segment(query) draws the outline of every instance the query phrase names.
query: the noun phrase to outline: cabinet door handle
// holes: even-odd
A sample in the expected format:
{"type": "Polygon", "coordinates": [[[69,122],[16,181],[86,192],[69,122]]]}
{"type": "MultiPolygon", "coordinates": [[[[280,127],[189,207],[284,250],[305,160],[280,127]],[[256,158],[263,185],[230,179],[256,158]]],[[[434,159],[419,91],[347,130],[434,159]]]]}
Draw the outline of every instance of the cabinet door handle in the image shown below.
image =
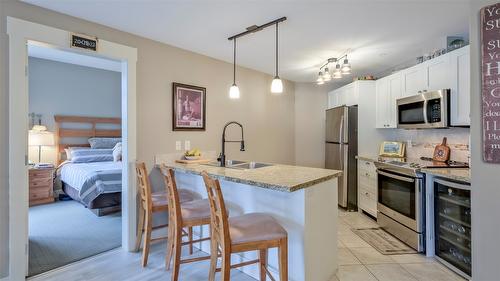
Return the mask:
{"type": "Polygon", "coordinates": [[[369,173],[365,173],[366,176],[369,177],[369,173]]]}
{"type": "Polygon", "coordinates": [[[422,91],[418,91],[418,93],[422,93],[422,91]]]}
{"type": "Polygon", "coordinates": [[[366,165],[370,165],[370,162],[366,161],[368,162],[365,162],[366,165]]]}
{"type": "Polygon", "coordinates": [[[423,90],[424,93],[428,91],[427,90],[423,90]]]}

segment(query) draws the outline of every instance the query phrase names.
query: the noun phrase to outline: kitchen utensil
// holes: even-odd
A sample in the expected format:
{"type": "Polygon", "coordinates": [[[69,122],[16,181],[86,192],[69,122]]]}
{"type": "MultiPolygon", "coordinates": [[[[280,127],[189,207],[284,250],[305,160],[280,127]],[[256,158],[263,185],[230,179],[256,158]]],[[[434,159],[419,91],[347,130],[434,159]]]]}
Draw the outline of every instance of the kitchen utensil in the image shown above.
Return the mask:
{"type": "Polygon", "coordinates": [[[447,146],[447,139],[448,138],[444,137],[441,144],[436,146],[434,150],[433,159],[433,161],[445,162],[449,160],[450,156],[450,148],[451,147],[447,146]]]}

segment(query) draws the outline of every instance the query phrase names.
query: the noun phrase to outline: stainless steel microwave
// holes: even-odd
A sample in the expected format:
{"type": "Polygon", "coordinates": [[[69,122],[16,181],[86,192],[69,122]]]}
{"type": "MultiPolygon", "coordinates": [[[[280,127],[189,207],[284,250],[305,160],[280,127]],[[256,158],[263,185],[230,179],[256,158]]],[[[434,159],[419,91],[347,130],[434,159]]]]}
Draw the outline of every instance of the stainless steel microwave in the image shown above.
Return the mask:
{"type": "Polygon", "coordinates": [[[397,112],[397,128],[410,129],[439,128],[447,128],[449,125],[449,111],[450,89],[444,89],[438,91],[426,92],[413,96],[401,98],[396,100],[397,112]]]}

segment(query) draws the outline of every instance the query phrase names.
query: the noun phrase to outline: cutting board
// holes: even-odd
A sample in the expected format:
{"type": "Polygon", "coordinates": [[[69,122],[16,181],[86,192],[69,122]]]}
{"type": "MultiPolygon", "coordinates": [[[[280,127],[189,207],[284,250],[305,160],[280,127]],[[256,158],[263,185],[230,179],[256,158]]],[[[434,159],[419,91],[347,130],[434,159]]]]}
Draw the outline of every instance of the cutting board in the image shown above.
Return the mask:
{"type": "Polygon", "coordinates": [[[202,164],[211,162],[213,160],[207,159],[201,159],[193,160],[181,159],[179,160],[175,160],[175,162],[185,164],[202,164]]]}
{"type": "Polygon", "coordinates": [[[450,158],[450,148],[451,147],[447,146],[447,139],[448,138],[444,137],[441,144],[436,146],[434,150],[433,159],[433,161],[444,162],[448,161],[450,158]]]}

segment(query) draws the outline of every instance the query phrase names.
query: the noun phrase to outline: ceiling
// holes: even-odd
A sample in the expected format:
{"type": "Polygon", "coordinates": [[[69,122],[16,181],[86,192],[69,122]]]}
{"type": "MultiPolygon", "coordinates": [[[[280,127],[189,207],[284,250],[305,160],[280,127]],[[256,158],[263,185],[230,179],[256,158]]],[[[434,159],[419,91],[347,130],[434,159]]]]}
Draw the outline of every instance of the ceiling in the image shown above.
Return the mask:
{"type": "Polygon", "coordinates": [[[30,43],[28,46],[28,53],[29,57],[32,57],[61,62],[100,69],[108,70],[117,72],[121,72],[121,63],[117,61],[112,60],[88,55],[83,55],[78,53],[45,46],[41,44],[30,43]]]}
{"type": "MultiPolygon", "coordinates": [[[[26,2],[138,35],[232,63],[232,43],[226,38],[242,31],[247,27],[255,24],[259,25],[286,15],[289,19],[280,25],[280,77],[299,82],[314,82],[320,66],[329,57],[339,56],[349,50],[353,74],[326,86],[333,88],[351,81],[353,76],[373,74],[377,76],[413,63],[418,56],[446,46],[446,35],[459,35],[468,39],[469,19],[469,0],[332,0],[328,1],[302,0],[256,0],[252,1],[238,0],[227,1],[195,0],[174,1],[164,0],[131,0],[115,1],[93,0],[23,0],[26,2]]],[[[269,29],[238,39],[237,63],[242,66],[272,74],[274,70],[274,28],[269,29]]]]}

